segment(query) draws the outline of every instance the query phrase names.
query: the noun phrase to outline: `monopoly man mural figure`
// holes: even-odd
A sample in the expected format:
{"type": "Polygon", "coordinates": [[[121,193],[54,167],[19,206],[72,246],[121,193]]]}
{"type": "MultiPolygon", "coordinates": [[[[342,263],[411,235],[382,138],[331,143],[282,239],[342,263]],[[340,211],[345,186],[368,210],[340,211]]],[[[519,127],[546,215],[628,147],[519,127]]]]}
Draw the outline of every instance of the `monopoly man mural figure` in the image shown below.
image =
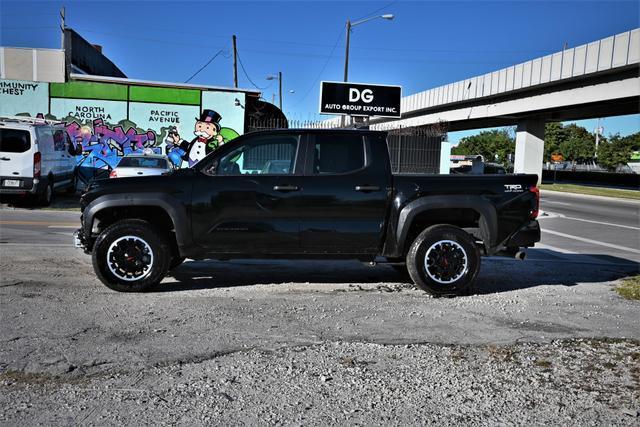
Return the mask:
{"type": "Polygon", "coordinates": [[[170,129],[167,141],[166,152],[170,159],[176,166],[180,166],[181,160],[187,161],[189,167],[194,166],[208,154],[224,142],[224,138],[220,133],[221,128],[219,123],[221,119],[221,114],[209,109],[203,109],[200,119],[196,118],[194,133],[197,136],[190,142],[182,140],[175,128],[170,129]]]}

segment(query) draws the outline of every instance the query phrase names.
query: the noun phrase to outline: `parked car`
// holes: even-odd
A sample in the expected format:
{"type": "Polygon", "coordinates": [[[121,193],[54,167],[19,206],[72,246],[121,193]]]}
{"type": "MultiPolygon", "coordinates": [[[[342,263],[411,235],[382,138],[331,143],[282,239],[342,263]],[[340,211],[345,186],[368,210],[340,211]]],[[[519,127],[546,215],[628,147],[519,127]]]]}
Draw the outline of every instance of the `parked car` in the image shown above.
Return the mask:
{"type": "Polygon", "coordinates": [[[504,175],[508,173],[507,169],[502,165],[495,163],[483,163],[476,168],[477,172],[474,170],[472,165],[464,165],[450,169],[450,174],[495,174],[504,175]]]}
{"type": "Polygon", "coordinates": [[[158,154],[128,154],[121,159],[116,168],[111,171],[109,175],[110,178],[117,178],[143,176],[164,175],[170,174],[174,170],[174,166],[167,156],[158,154]]]}
{"type": "Polygon", "coordinates": [[[26,117],[0,117],[0,194],[17,194],[34,196],[43,206],[51,203],[55,190],[66,189],[70,191],[75,191],[76,185],[76,177],[75,173],[76,163],[76,149],[62,124],[46,120],[26,117]]]}
{"type": "Polygon", "coordinates": [[[76,245],[92,256],[95,273],[106,286],[117,291],[141,291],[159,283],[169,270],[178,266],[184,259],[281,258],[356,259],[369,263],[388,262],[408,274],[421,289],[436,295],[459,295],[469,292],[479,271],[481,254],[523,257],[522,247],[532,247],[541,237],[537,220],[539,200],[536,175],[438,175],[392,174],[385,132],[350,130],[289,129],[245,134],[223,145],[191,168],[177,170],[170,176],[95,181],[81,199],[81,227],[75,234],[76,245]]]}

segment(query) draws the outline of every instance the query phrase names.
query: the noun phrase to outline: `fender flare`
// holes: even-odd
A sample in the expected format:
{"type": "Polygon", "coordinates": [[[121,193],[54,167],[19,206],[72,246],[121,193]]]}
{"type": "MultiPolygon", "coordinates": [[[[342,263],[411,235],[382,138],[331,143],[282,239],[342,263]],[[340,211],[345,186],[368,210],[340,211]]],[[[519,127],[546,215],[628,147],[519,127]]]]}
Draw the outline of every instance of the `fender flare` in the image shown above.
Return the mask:
{"type": "Polygon", "coordinates": [[[492,203],[481,196],[448,195],[446,196],[425,196],[411,202],[401,209],[398,219],[396,234],[398,248],[403,248],[405,244],[412,223],[417,215],[426,211],[437,209],[471,209],[475,211],[479,214],[479,226],[480,236],[487,249],[496,245],[496,241],[498,234],[498,223],[496,210],[492,203]]]}
{"type": "Polygon", "coordinates": [[[191,224],[185,207],[179,201],[167,194],[154,192],[139,194],[109,194],[98,197],[87,205],[82,215],[83,230],[86,236],[91,236],[95,215],[104,209],[123,206],[149,206],[158,207],[164,210],[169,216],[173,224],[176,237],[176,241],[179,247],[189,244],[191,240],[191,224]]]}

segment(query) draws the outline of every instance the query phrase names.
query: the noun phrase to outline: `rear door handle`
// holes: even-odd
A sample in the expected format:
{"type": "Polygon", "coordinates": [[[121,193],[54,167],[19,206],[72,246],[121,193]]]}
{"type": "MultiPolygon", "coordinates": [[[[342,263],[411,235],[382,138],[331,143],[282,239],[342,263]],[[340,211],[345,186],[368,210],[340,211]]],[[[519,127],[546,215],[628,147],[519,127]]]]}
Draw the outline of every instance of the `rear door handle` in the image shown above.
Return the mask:
{"type": "Polygon", "coordinates": [[[290,185],[275,185],[273,188],[274,191],[288,192],[291,191],[298,191],[299,189],[299,187],[298,186],[290,185]]]}
{"type": "Polygon", "coordinates": [[[366,192],[375,191],[379,191],[380,189],[380,187],[378,186],[366,185],[359,185],[355,187],[355,191],[366,192]]]}
{"type": "Polygon", "coordinates": [[[137,172],[138,175],[143,175],[143,172],[137,172]]]}
{"type": "Polygon", "coordinates": [[[10,161],[11,159],[7,157],[3,157],[1,158],[0,159],[1,160],[6,161],[10,161]]]}

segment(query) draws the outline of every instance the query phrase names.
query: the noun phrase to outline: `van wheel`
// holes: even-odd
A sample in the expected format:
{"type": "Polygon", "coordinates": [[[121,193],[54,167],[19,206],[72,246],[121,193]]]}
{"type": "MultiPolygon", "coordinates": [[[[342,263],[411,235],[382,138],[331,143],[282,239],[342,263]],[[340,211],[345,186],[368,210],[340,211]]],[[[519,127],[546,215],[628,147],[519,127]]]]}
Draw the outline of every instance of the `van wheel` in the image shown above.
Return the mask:
{"type": "Polygon", "coordinates": [[[40,205],[45,206],[49,206],[53,200],[54,189],[53,184],[53,179],[49,179],[47,184],[45,188],[39,196],[38,201],[40,205]]]}
{"type": "Polygon", "coordinates": [[[105,229],[96,240],[93,250],[92,259],[94,270],[100,280],[110,289],[121,292],[141,292],[157,284],[162,280],[168,271],[170,259],[170,247],[166,238],[147,221],[133,219],[119,221],[105,229]]]}
{"type": "Polygon", "coordinates": [[[406,258],[408,272],[415,284],[426,292],[438,296],[448,296],[468,294],[471,290],[480,268],[480,254],[473,238],[463,230],[457,227],[448,225],[436,225],[428,228],[418,235],[412,244],[406,258]]]}

